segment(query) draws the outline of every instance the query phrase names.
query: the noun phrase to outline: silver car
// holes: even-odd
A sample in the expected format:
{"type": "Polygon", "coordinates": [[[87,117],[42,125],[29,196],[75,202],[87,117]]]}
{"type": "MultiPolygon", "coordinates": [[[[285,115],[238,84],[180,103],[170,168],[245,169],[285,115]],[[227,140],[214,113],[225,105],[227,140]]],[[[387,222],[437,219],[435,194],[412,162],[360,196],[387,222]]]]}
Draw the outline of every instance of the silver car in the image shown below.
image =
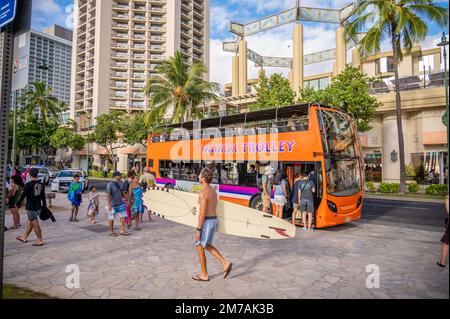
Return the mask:
{"type": "Polygon", "coordinates": [[[88,189],[89,185],[89,180],[86,173],[80,169],[65,169],[60,171],[56,177],[52,180],[51,187],[51,192],[57,192],[59,191],[64,192],[68,192],[70,183],[72,182],[75,175],[77,175],[80,177],[80,181],[84,190],[88,189]]]}

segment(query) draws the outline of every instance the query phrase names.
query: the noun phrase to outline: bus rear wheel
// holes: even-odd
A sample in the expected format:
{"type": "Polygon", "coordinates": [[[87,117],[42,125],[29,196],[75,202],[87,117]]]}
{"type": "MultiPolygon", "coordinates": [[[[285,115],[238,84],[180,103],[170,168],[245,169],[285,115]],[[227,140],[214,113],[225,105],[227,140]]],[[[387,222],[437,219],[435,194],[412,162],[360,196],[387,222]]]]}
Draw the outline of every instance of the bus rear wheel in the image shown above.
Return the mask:
{"type": "Polygon", "coordinates": [[[174,185],[170,183],[169,183],[165,185],[165,188],[170,189],[174,189],[174,185]]]}
{"type": "MultiPolygon", "coordinates": [[[[263,207],[263,205],[262,198],[260,194],[258,194],[251,200],[250,207],[257,210],[262,211],[263,207]]],[[[272,214],[272,205],[270,205],[269,208],[269,213],[272,214]]]]}

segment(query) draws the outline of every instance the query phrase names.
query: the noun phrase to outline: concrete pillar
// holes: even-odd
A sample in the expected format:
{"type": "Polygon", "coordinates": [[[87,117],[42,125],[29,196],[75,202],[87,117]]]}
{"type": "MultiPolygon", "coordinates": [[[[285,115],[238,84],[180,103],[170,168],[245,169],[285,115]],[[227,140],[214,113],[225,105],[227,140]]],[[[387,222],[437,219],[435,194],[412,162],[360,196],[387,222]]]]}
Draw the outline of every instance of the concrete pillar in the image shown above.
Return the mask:
{"type": "MultiPolygon", "coordinates": [[[[383,116],[382,124],[383,132],[382,166],[382,176],[383,182],[394,183],[392,182],[398,183],[400,179],[400,161],[399,157],[398,134],[396,118],[396,114],[393,112],[383,116]],[[398,153],[398,158],[396,162],[391,161],[391,152],[394,150],[398,153]]],[[[404,140],[407,140],[408,128],[408,124],[406,118],[406,114],[402,114],[402,120],[404,136],[404,140]]],[[[405,142],[405,166],[410,162],[410,155],[409,146],[405,142]]]]}
{"type": "Polygon", "coordinates": [[[361,59],[359,47],[355,46],[352,51],[352,63],[353,67],[361,69],[361,59]]]}
{"type": "Polygon", "coordinates": [[[346,54],[345,33],[345,27],[341,27],[337,29],[336,34],[336,63],[335,74],[333,75],[336,75],[342,72],[346,67],[346,54]]]}
{"type": "Polygon", "coordinates": [[[246,41],[242,39],[239,43],[239,89],[238,91],[239,95],[243,95],[247,94],[247,43],[246,41]]]}
{"type": "Polygon", "coordinates": [[[232,96],[238,96],[239,94],[239,57],[240,56],[236,55],[232,57],[232,96]]]}
{"type": "Polygon", "coordinates": [[[258,72],[258,78],[265,77],[265,71],[262,67],[258,72]]]}
{"type": "Polygon", "coordinates": [[[303,70],[304,57],[303,52],[303,27],[300,23],[294,25],[293,48],[293,54],[292,69],[291,73],[292,81],[291,80],[292,88],[298,97],[300,89],[303,86],[303,81],[304,77],[303,70]]]}

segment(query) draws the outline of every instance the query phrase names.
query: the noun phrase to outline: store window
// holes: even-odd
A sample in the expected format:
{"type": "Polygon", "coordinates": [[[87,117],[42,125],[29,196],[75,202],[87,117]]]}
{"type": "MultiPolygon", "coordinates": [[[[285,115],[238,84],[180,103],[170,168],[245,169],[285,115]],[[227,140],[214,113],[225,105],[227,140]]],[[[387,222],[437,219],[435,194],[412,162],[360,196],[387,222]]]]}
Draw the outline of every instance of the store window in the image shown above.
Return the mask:
{"type": "Polygon", "coordinates": [[[419,57],[419,72],[424,72],[422,71],[431,72],[433,69],[434,71],[434,55],[427,55],[419,57]]]}
{"type": "Polygon", "coordinates": [[[381,182],[382,180],[382,154],[380,153],[369,153],[364,155],[364,164],[365,180],[368,181],[377,182],[381,182]]]}
{"type": "Polygon", "coordinates": [[[380,74],[390,72],[394,72],[394,68],[393,57],[384,57],[377,60],[376,61],[376,74],[380,74]]]}

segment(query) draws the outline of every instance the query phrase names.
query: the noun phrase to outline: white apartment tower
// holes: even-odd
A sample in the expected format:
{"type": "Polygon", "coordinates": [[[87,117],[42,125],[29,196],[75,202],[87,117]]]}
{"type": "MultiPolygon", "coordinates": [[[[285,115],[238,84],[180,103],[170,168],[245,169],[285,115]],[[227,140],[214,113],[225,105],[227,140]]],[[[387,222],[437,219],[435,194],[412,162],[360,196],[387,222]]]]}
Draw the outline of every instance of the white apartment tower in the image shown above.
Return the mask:
{"type": "Polygon", "coordinates": [[[173,55],[177,51],[181,51],[185,58],[186,63],[190,64],[200,59],[209,68],[209,50],[210,0],[75,0],[75,20],[72,62],[71,109],[71,117],[79,122],[79,131],[87,131],[94,121],[95,117],[114,109],[124,110],[128,112],[147,110],[149,106],[142,90],[148,78],[162,60],[173,55]]]}

